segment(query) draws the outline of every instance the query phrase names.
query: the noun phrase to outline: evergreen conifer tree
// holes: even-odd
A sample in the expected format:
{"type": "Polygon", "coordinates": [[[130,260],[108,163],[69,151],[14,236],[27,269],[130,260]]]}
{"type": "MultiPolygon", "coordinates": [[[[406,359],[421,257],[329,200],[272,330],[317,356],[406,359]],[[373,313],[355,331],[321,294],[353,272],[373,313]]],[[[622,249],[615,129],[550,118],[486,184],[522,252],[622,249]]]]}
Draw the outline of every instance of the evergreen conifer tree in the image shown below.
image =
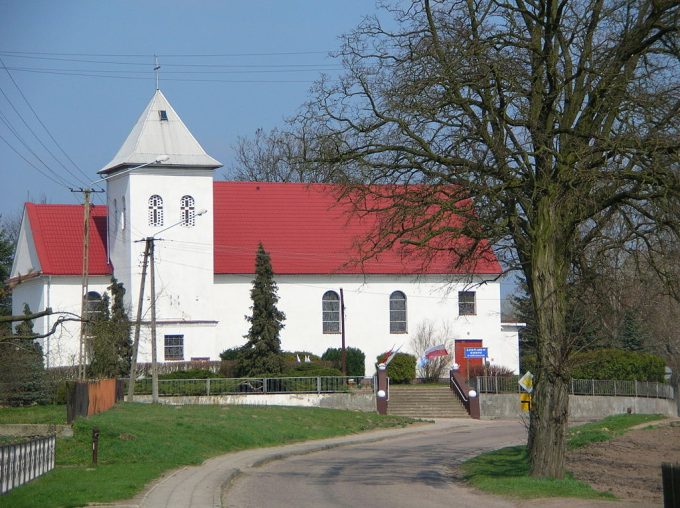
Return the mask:
{"type": "Polygon", "coordinates": [[[644,325],[639,317],[631,310],[627,310],[624,314],[623,321],[619,336],[620,343],[623,349],[630,351],[644,351],[644,343],[647,338],[647,333],[644,325]]]}
{"type": "Polygon", "coordinates": [[[88,372],[89,376],[101,378],[125,376],[129,374],[132,348],[130,337],[130,330],[131,326],[124,305],[125,288],[113,277],[108,289],[114,298],[112,303],[108,294],[104,294],[98,307],[95,319],[91,326],[92,334],[92,357],[88,372]]]}
{"type": "MultiPolygon", "coordinates": [[[[28,320],[20,323],[16,328],[17,337],[1,343],[0,356],[0,404],[7,404],[11,406],[29,405],[47,402],[47,393],[43,360],[43,354],[41,346],[30,338],[35,335],[32,321],[28,320]]],[[[29,306],[24,304],[24,315],[28,316],[32,313],[29,306]]]]}
{"type": "Polygon", "coordinates": [[[248,334],[244,337],[248,340],[239,353],[236,368],[237,376],[251,376],[279,374],[283,371],[283,363],[279,333],[284,326],[285,315],[277,307],[278,297],[269,255],[260,243],[257,251],[255,268],[256,274],[251,291],[252,315],[245,317],[251,324],[248,334]]]}

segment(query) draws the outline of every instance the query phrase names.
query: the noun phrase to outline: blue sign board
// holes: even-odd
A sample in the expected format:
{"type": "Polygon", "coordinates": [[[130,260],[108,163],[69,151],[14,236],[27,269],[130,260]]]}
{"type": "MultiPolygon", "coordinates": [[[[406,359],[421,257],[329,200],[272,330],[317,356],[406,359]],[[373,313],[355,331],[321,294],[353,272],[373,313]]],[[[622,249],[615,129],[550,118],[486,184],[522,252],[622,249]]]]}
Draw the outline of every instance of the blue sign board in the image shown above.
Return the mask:
{"type": "Polygon", "coordinates": [[[488,348],[484,347],[480,347],[478,348],[464,348],[464,358],[488,358],[488,348]]]}

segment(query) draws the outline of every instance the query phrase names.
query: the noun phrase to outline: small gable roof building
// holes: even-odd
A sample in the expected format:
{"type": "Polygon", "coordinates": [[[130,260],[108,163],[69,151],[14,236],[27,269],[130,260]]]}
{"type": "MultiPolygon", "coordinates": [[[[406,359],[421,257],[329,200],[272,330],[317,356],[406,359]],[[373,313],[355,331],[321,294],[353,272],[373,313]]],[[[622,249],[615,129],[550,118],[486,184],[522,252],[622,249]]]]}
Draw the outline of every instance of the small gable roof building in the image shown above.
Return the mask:
{"type": "MultiPolygon", "coordinates": [[[[322,354],[326,349],[341,347],[340,289],[344,296],[346,345],[362,350],[366,356],[366,375],[372,375],[376,356],[396,346],[412,352],[411,341],[427,323],[437,331],[436,340],[456,350],[455,361],[465,369],[464,347],[488,347],[488,362],[519,371],[517,328],[501,322],[500,265],[492,254],[483,254],[461,268],[443,255],[426,264],[403,248],[390,250],[359,264],[357,246],[376,225],[370,217],[353,215],[332,185],[316,184],[214,181],[214,170],[222,166],[201,147],[161,91],[157,90],[114,158],[98,172],[106,183],[106,205],[92,206],[89,219],[88,298],[97,301],[107,290],[113,275],[124,286],[130,319],[134,319],[139,296],[145,238],[154,237],[158,361],[218,360],[220,352],[244,344],[249,325],[245,318],[250,312],[256,250],[260,242],[269,253],[278,286],[279,308],[287,315],[281,337],[283,350],[322,354]]],[[[81,313],[84,226],[83,205],[46,205],[26,203],[11,277],[14,313],[21,313],[25,303],[34,311],[50,307],[55,314],[35,320],[34,331],[42,335],[53,328],[59,313],[81,313]]],[[[79,361],[80,325],[70,321],[59,326],[42,344],[48,366],[76,365],[79,361]]],[[[150,361],[151,343],[148,311],[150,300],[148,288],[144,296],[139,361],[150,361]]]]}

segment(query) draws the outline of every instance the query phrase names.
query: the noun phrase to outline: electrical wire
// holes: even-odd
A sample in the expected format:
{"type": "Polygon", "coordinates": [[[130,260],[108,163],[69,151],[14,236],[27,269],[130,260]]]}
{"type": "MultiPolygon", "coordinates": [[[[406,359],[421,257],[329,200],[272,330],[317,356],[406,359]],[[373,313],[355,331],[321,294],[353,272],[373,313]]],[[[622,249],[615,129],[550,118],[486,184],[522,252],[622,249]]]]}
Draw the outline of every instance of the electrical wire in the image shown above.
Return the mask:
{"type": "MultiPolygon", "coordinates": [[[[52,134],[45,124],[41,119],[32,105],[14,78],[2,59],[0,57],[0,63],[24,101],[31,111],[36,119],[40,124],[53,142],[61,152],[81,174],[85,178],[85,182],[88,182],[89,177],[73,160],[65,151],[52,134]]],[[[49,151],[41,141],[41,143],[50,154],[66,171],[77,179],[79,179],[49,151]]]]}

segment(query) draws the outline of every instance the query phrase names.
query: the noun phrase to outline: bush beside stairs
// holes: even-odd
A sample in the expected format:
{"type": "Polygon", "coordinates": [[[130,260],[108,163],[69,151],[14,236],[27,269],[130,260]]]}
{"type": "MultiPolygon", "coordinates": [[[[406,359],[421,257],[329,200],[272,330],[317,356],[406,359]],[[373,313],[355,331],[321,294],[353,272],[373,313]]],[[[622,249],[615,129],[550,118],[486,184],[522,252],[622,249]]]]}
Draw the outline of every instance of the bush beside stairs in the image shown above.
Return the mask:
{"type": "Polygon", "coordinates": [[[419,386],[408,386],[390,385],[389,391],[388,414],[421,418],[470,418],[464,407],[448,386],[427,385],[419,386]]]}

